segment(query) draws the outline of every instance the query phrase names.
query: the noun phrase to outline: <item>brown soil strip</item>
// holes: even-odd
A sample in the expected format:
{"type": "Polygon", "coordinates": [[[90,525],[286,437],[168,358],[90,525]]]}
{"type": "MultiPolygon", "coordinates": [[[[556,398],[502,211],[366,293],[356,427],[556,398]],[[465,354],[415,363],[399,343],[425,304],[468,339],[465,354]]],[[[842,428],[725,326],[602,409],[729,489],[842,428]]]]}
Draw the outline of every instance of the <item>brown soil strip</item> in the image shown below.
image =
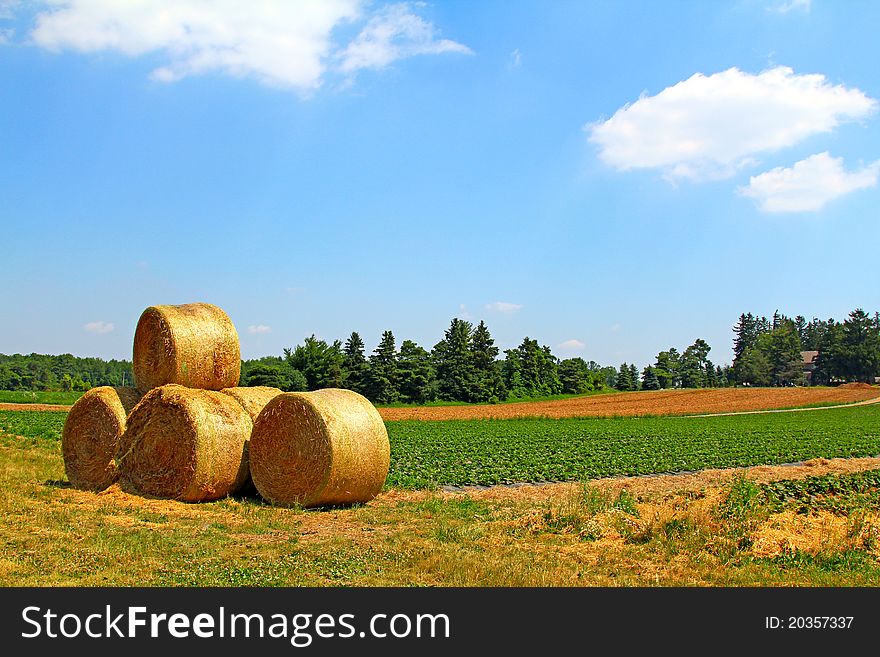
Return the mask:
{"type": "Polygon", "coordinates": [[[415,407],[378,409],[385,421],[404,420],[504,419],[528,417],[567,418],[576,417],[706,414],[777,409],[827,403],[848,404],[879,397],[880,389],[873,387],[859,388],[730,388],[648,391],[589,396],[560,400],[492,405],[415,407]]]}
{"type": "Polygon", "coordinates": [[[69,411],[72,406],[68,405],[47,404],[37,403],[0,403],[0,411],[69,411]]]}

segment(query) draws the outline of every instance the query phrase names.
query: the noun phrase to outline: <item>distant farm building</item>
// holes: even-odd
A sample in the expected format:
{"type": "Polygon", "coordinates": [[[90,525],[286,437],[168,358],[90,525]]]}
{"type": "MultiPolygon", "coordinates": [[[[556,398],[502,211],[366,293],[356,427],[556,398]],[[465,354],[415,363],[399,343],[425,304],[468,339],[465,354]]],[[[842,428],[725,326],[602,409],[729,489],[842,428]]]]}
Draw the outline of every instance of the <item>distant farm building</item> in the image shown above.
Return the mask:
{"type": "Polygon", "coordinates": [[[805,385],[811,385],[812,374],[816,366],[816,360],[820,352],[816,350],[809,350],[807,351],[800,351],[801,355],[803,368],[804,381],[805,385]]]}

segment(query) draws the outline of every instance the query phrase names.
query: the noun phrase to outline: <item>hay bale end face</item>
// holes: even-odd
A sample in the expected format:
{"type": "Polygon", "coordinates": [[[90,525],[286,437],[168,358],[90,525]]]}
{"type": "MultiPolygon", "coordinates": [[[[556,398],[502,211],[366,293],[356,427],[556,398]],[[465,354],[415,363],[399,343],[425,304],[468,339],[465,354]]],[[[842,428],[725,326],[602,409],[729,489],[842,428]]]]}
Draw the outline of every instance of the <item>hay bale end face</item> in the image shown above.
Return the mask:
{"type": "Polygon", "coordinates": [[[253,387],[240,387],[224,388],[221,392],[235,398],[254,420],[268,403],[277,396],[283,392],[280,389],[266,386],[255,386],[253,387]]]}
{"type": "Polygon", "coordinates": [[[137,388],[144,392],[166,384],[178,384],[193,388],[216,390],[237,386],[240,374],[240,343],[234,326],[224,311],[214,305],[202,303],[179,305],[160,305],[148,307],[142,314],[135,330],[133,354],[133,372],[137,388]]]}
{"type": "Polygon", "coordinates": [[[146,394],[129,416],[126,430],[120,442],[117,461],[120,472],[120,484],[125,490],[148,496],[191,502],[215,500],[238,492],[248,479],[247,445],[253,424],[250,415],[232,396],[214,391],[200,390],[173,384],[157,388],[146,394]]]}
{"type": "Polygon", "coordinates": [[[66,419],[62,434],[62,454],[68,479],[74,488],[97,491],[104,490],[118,479],[118,471],[114,458],[122,435],[126,427],[126,418],[142,396],[135,388],[102,386],[89,390],[73,405],[66,419]]]}
{"type": "Polygon", "coordinates": [[[250,443],[250,464],[251,476],[258,491],[267,501],[282,505],[298,504],[307,507],[367,502],[380,492],[385,482],[390,464],[390,447],[386,428],[374,406],[364,397],[352,391],[341,389],[326,389],[308,393],[283,393],[268,403],[255,421],[250,443]]]}

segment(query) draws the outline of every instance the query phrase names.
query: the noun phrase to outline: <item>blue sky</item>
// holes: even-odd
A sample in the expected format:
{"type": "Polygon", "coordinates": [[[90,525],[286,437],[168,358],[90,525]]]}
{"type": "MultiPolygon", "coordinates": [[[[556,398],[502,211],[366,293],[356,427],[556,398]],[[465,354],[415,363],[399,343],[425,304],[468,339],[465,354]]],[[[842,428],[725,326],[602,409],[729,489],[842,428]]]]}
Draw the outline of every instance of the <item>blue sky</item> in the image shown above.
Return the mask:
{"type": "Polygon", "coordinates": [[[880,309],[877,262],[880,150],[879,4],[872,2],[788,1],[688,2],[290,2],[62,0],[50,3],[0,0],[0,209],[3,261],[0,351],[129,358],[136,319],[147,305],[209,301],[226,309],[239,331],[244,358],[278,354],[313,333],[330,341],[358,330],[372,350],[384,329],[431,348],[454,316],[486,321],[501,349],[514,347],[528,334],[562,357],[579,356],[606,364],[652,362],[658,350],[706,339],[715,363],[731,362],[732,326],[742,311],[843,318],[853,308],[880,309]]]}

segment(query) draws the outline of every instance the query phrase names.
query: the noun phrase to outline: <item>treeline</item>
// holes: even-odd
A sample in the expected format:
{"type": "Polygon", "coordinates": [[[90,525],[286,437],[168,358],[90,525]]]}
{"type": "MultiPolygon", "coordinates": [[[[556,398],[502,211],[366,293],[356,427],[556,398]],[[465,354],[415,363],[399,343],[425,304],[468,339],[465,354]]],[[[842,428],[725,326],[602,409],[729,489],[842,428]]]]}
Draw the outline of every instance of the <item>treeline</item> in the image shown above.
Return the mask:
{"type": "Polygon", "coordinates": [[[0,354],[0,390],[53,391],[82,391],[98,386],[109,385],[114,386],[133,384],[131,362],[122,360],[112,360],[108,361],[98,358],[80,358],[70,354],[58,355],[43,355],[34,353],[29,355],[14,354],[8,355],[0,354]]]}
{"type": "Polygon", "coordinates": [[[705,340],[699,338],[682,352],[674,347],[659,352],[654,363],[645,367],[640,373],[634,364],[622,363],[617,371],[613,386],[620,390],[655,390],[671,388],[698,388],[721,387],[731,385],[730,370],[727,366],[723,367],[714,365],[708,357],[711,348],[705,340]]]}
{"type": "Polygon", "coordinates": [[[873,317],[860,308],[852,311],[844,321],[813,319],[809,321],[799,315],[792,319],[776,312],[771,320],[748,313],[741,315],[735,327],[733,374],[736,383],[762,386],[771,385],[801,385],[804,380],[802,351],[819,351],[811,379],[812,384],[824,385],[847,382],[874,383],[875,377],[880,376],[880,313],[875,312],[873,317]]]}
{"type": "MultiPolygon", "coordinates": [[[[268,385],[287,391],[301,391],[340,386],[360,392],[376,403],[424,403],[435,401],[478,403],[584,393],[609,388],[628,391],[744,385],[765,386],[803,385],[805,381],[802,351],[818,351],[811,384],[834,384],[852,381],[873,382],[880,373],[880,314],[856,309],[842,322],[774,314],[772,318],[743,313],[734,327],[733,365],[716,366],[709,358],[710,346],[702,338],[680,351],[675,346],[659,352],[653,362],[640,370],[635,364],[622,363],[617,369],[579,358],[558,359],[548,346],[526,336],[519,346],[501,353],[483,320],[476,325],[455,317],[443,337],[430,351],[407,339],[398,345],[391,330],[384,332],[378,346],[368,354],[361,336],[355,331],[344,341],[327,342],[312,336],[280,355],[242,361],[240,386],[268,385]]],[[[102,385],[131,385],[133,381],[130,361],[33,354],[0,356],[0,390],[79,391],[102,385]]]]}
{"type": "Polygon", "coordinates": [[[527,336],[517,348],[504,351],[503,359],[484,321],[476,325],[455,317],[439,342],[429,351],[410,340],[405,340],[398,346],[392,331],[385,331],[377,347],[368,355],[360,335],[353,331],[344,344],[338,340],[330,343],[312,336],[294,348],[285,349],[283,357],[269,357],[243,363],[242,385],[268,385],[287,390],[311,390],[329,387],[344,387],[357,391],[377,403],[425,403],[436,400],[474,403],[503,401],[513,398],[535,398],[567,393],[580,394],[614,385],[615,370],[581,358],[559,359],[553,355],[550,348],[527,336]]]}

